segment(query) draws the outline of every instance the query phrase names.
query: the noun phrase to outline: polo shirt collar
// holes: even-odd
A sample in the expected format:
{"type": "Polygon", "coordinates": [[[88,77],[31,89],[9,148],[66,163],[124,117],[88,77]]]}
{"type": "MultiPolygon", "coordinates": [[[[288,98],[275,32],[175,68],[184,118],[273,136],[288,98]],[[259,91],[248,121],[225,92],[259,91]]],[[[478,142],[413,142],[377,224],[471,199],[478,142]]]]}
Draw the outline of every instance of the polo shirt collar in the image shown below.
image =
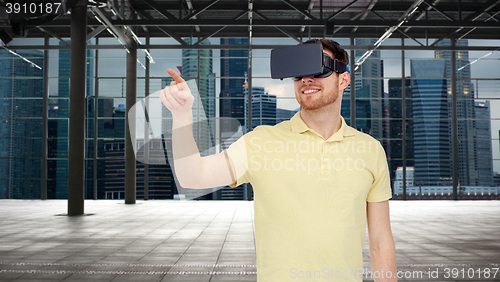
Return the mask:
{"type": "MultiPolygon", "coordinates": [[[[354,136],[356,131],[356,130],[346,124],[345,120],[341,115],[341,120],[342,124],[340,129],[327,140],[327,141],[331,141],[342,140],[344,136],[345,137],[350,136],[354,136]]],[[[300,111],[299,110],[290,120],[291,128],[292,132],[301,133],[308,131],[312,131],[311,130],[303,121],[300,115],[300,111]]]]}

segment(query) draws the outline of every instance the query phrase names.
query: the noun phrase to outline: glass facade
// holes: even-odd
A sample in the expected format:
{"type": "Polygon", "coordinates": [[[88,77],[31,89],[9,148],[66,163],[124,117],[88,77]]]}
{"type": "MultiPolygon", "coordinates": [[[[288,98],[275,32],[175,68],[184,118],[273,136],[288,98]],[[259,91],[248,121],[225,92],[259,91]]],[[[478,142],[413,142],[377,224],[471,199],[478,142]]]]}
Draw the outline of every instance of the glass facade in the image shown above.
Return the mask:
{"type": "MultiPolygon", "coordinates": [[[[458,199],[492,199],[498,196],[500,184],[500,113],[494,110],[500,108],[500,75],[498,71],[500,56],[498,52],[478,61],[487,51],[456,50],[457,145],[455,149],[452,141],[453,107],[451,77],[452,51],[441,49],[451,44],[444,39],[436,50],[375,50],[357,70],[350,68],[354,78],[343,94],[341,112],[347,123],[379,140],[386,150],[395,199],[453,199],[453,150],[457,150],[458,199]],[[351,117],[352,106],[356,115],[351,117]]],[[[248,49],[217,49],[209,45],[248,45],[248,38],[210,38],[200,43],[197,49],[150,50],[155,63],[150,65],[148,78],[138,63],[137,102],[171,83],[166,68],[178,70],[185,79],[196,82],[198,97],[192,109],[198,126],[193,127],[195,138],[204,155],[220,152],[219,142],[225,137],[220,134],[230,129],[214,128],[214,119],[236,118],[244,132],[260,125],[273,125],[290,118],[299,110],[291,80],[271,80],[269,68],[270,49],[254,49],[250,62],[248,49]],[[253,72],[249,76],[249,61],[253,72]]],[[[41,197],[41,184],[43,100],[43,71],[6,50],[0,50],[0,132],[0,199],[36,199],[41,197]]],[[[90,49],[87,53],[85,198],[123,199],[125,183],[126,81],[126,50],[96,50],[90,49]]],[[[68,180],[70,50],[50,50],[47,149],[47,195],[49,199],[66,199],[68,180]]],[[[170,140],[160,134],[151,137],[147,144],[151,160],[147,167],[138,160],[136,175],[137,198],[143,198],[146,185],[149,199],[173,199],[179,194],[168,161],[163,157],[170,140]]],[[[249,185],[201,192],[196,190],[188,197],[202,200],[244,200],[253,198],[249,185]]],[[[36,50],[18,50],[17,53],[39,66],[44,66],[44,52],[36,50]]],[[[158,123],[165,132],[171,117],[165,107],[155,115],[151,115],[151,123],[158,123]]],[[[259,45],[271,44],[296,45],[293,39],[256,39],[252,43],[259,45]]],[[[460,40],[455,44],[460,47],[482,46],[482,41],[460,40]]],[[[354,46],[372,46],[377,39],[355,39],[354,46]]],[[[145,146],[145,132],[137,132],[137,142],[145,146]]],[[[367,51],[356,49],[353,53],[355,62],[367,51]]],[[[401,40],[390,39],[384,45],[400,46],[401,40]]],[[[99,44],[114,44],[115,39],[100,39],[99,44]]],[[[146,58],[138,50],[139,61],[144,65],[146,58]]],[[[195,44],[198,40],[186,38],[185,43],[195,44]]],[[[349,39],[334,39],[348,46],[349,39]]],[[[31,39],[16,39],[16,44],[22,44],[31,39]]],[[[405,45],[411,45],[412,40],[404,40],[405,45]]],[[[51,45],[60,45],[51,39],[51,45]]],[[[145,152],[139,149],[137,157],[145,152]]]]}
{"type": "MultiPolygon", "coordinates": [[[[43,71],[24,60],[6,50],[0,50],[0,116],[2,117],[0,130],[1,134],[0,139],[1,152],[0,159],[0,197],[4,198],[25,199],[40,198],[42,139],[42,132],[41,128],[43,107],[43,71]]],[[[39,66],[43,66],[43,52],[36,50],[24,50],[17,53],[39,66]]]]}

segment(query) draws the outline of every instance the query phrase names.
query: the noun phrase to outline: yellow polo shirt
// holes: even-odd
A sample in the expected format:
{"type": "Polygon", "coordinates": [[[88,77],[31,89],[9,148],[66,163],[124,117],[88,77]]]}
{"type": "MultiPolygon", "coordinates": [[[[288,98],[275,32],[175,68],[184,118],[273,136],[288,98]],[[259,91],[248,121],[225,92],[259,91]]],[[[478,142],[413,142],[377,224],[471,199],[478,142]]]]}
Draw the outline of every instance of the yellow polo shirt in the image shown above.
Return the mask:
{"type": "Polygon", "coordinates": [[[377,140],[348,126],[342,117],[342,127],[327,140],[306,125],[298,112],[292,119],[273,126],[259,126],[232,144],[226,151],[235,166],[237,181],[231,188],[250,181],[254,190],[254,212],[257,264],[257,282],[303,281],[330,281],[362,281],[363,264],[362,253],[366,228],[366,202],[375,202],[387,200],[392,197],[387,161],[383,147],[377,140]]]}

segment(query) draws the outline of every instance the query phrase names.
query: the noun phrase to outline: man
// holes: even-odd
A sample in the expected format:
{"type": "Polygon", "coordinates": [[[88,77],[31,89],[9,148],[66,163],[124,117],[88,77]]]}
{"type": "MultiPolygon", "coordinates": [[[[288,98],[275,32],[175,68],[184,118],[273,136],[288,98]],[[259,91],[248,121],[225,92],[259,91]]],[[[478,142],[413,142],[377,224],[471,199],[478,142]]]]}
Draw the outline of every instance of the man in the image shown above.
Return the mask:
{"type": "MultiPolygon", "coordinates": [[[[292,119],[273,126],[260,126],[246,134],[221,153],[201,158],[192,135],[192,111],[193,97],[184,80],[170,68],[168,72],[174,79],[170,86],[160,92],[160,99],[173,114],[173,152],[175,173],[182,187],[189,188],[205,188],[228,185],[233,187],[250,181],[254,189],[255,226],[258,282],[296,281],[303,277],[308,281],[363,281],[363,270],[362,252],[366,228],[368,226],[372,276],[377,281],[397,281],[395,253],[395,247],[390,226],[388,200],[391,196],[390,182],[385,153],[380,143],[370,136],[348,126],[340,114],[342,94],[350,82],[350,74],[346,71],[320,75],[309,75],[293,78],[296,98],[302,108],[292,119]]],[[[325,54],[347,66],[348,54],[334,41],[322,39],[306,42],[321,43],[325,54]]]]}

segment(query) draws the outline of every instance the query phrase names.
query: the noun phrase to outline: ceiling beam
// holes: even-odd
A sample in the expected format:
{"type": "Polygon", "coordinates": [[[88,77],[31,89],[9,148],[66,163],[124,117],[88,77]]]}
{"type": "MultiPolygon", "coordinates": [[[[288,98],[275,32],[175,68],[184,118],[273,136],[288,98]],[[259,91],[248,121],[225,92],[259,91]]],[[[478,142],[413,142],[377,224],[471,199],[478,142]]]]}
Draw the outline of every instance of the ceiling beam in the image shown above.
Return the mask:
{"type": "MultiPolygon", "coordinates": [[[[314,6],[315,0],[310,0],[309,3],[307,10],[308,13],[312,13],[311,12],[314,6]]],[[[299,33],[300,33],[304,32],[305,28],[305,26],[301,26],[299,33]]],[[[304,20],[310,19],[306,16],[304,16],[304,20]]],[[[322,1],[320,1],[320,5],[322,5],[322,1]]],[[[320,6],[320,13],[322,8],[320,6]]],[[[320,20],[322,15],[320,14],[320,20]]]]}
{"type": "MultiPolygon", "coordinates": [[[[380,50],[427,50],[431,51],[438,50],[474,51],[493,51],[498,50],[498,46],[457,46],[453,48],[452,46],[433,46],[435,47],[427,46],[392,46],[384,45],[377,48],[380,50]]],[[[191,45],[187,48],[179,45],[151,44],[141,45],[141,48],[148,49],[172,49],[176,50],[183,49],[235,49],[248,50],[250,46],[246,45],[191,45]]],[[[72,48],[68,45],[51,45],[47,46],[43,45],[16,45],[15,50],[62,50],[72,48]]],[[[87,45],[87,49],[119,49],[123,50],[123,45],[116,44],[118,45],[87,45]]],[[[252,49],[266,50],[281,47],[288,46],[290,45],[251,45],[252,49]]],[[[358,45],[353,46],[351,45],[343,45],[342,47],[348,50],[368,50],[374,46],[358,45]]],[[[492,78],[492,80],[496,80],[496,78],[492,78]]]]}
{"type": "MultiPolygon", "coordinates": [[[[186,2],[186,4],[191,14],[192,12],[193,14],[194,7],[193,9],[192,1],[190,0],[185,0],[186,2]]],[[[201,32],[200,26],[198,25],[194,25],[196,32],[199,33],[201,32]]],[[[195,14],[195,16],[192,17],[192,19],[197,19],[195,14]]],[[[181,13],[179,13],[179,18],[181,18],[181,13]]],[[[182,0],[180,0],[180,3],[182,3],[182,0]]],[[[181,8],[180,6],[179,8],[181,8]]],[[[192,37],[191,35],[190,37],[192,37]]]]}
{"type": "Polygon", "coordinates": [[[354,71],[356,71],[373,52],[376,49],[387,39],[392,36],[393,33],[404,24],[405,21],[412,17],[419,7],[424,0],[416,0],[408,9],[398,20],[399,23],[395,25],[390,27],[374,44],[373,48],[365,52],[358,60],[355,64],[354,71]]]}
{"type": "MultiPolygon", "coordinates": [[[[371,0],[369,4],[368,3],[367,11],[363,13],[360,19],[361,20],[365,20],[369,13],[370,13],[377,2],[379,0],[371,0]]],[[[358,27],[356,25],[351,31],[351,33],[355,33],[357,31],[358,27]]],[[[382,18],[383,22],[384,21],[386,20],[382,18]]]]}
{"type": "Polygon", "coordinates": [[[282,1],[295,10],[300,13],[304,16],[305,16],[312,20],[316,20],[316,18],[314,17],[306,11],[297,7],[288,0],[282,0],[282,1]]]}
{"type": "Polygon", "coordinates": [[[49,30],[45,28],[43,28],[39,26],[36,27],[43,32],[44,32],[59,40],[67,45],[71,45],[69,43],[64,40],[63,39],[63,38],[49,30]]]}
{"type": "MultiPolygon", "coordinates": [[[[167,35],[174,39],[181,44],[181,45],[186,46],[188,45],[183,39],[174,32],[171,30],[165,27],[162,27],[156,26],[157,28],[167,35]]],[[[144,11],[140,11],[136,10],[136,12],[147,20],[153,20],[154,18],[150,15],[148,14],[144,11]]],[[[147,26],[146,24],[143,26],[147,26]]]]}
{"type": "Polygon", "coordinates": [[[147,4],[157,12],[164,17],[171,20],[173,19],[177,19],[174,15],[169,12],[164,8],[162,7],[152,0],[143,0],[143,2],[145,2],[147,4]]]}
{"type": "Polygon", "coordinates": [[[345,10],[347,9],[358,1],[359,0],[354,0],[352,1],[348,4],[336,12],[331,16],[327,18],[327,21],[329,21],[333,19],[339,15],[345,10]]]}
{"type": "Polygon", "coordinates": [[[212,0],[212,1],[203,7],[199,9],[195,12],[190,13],[190,14],[183,18],[189,20],[190,20],[195,18],[204,11],[209,8],[213,5],[219,1],[220,0],[212,0]]]}
{"type": "MultiPolygon", "coordinates": [[[[468,16],[464,19],[464,21],[468,21],[476,25],[474,26],[470,26],[471,30],[470,30],[460,37],[461,38],[468,34],[477,28],[477,23],[475,21],[480,18],[483,13],[487,12],[492,9],[498,4],[500,3],[500,0],[491,0],[493,1],[489,1],[482,7],[477,9],[475,13],[468,16]]],[[[446,35],[441,37],[429,46],[433,46],[439,42],[459,32],[463,29],[467,27],[464,26],[459,26],[459,28],[446,35]]]]}
{"type": "MultiPolygon", "coordinates": [[[[214,32],[206,36],[205,36],[194,44],[192,45],[198,45],[205,40],[213,36],[221,31],[228,26],[222,26],[222,27],[218,29],[214,32]]],[[[236,20],[240,18],[248,12],[249,11],[243,11],[232,19],[236,20]]]]}
{"type": "Polygon", "coordinates": [[[125,35],[125,34],[120,27],[116,26],[108,19],[106,15],[102,10],[97,7],[91,7],[92,10],[96,15],[97,13],[96,17],[101,21],[103,25],[105,25],[113,31],[113,32],[124,44],[129,49],[133,47],[133,43],[128,36],[125,35]]]}
{"type": "MultiPolygon", "coordinates": [[[[200,19],[195,21],[191,20],[175,20],[169,21],[154,19],[149,20],[116,20],[110,21],[116,26],[121,26],[125,25],[132,26],[150,25],[161,26],[173,26],[182,27],[191,26],[194,24],[202,26],[242,26],[246,27],[250,24],[248,20],[232,20],[218,19],[214,20],[200,19]]],[[[436,20],[422,21],[412,21],[404,21],[401,26],[436,28],[438,29],[460,27],[468,27],[487,28],[500,29],[499,25],[493,22],[449,21],[436,20]]],[[[313,20],[254,20],[252,26],[302,26],[323,27],[325,21],[313,20]]],[[[347,26],[351,27],[355,26],[366,27],[390,27],[400,23],[400,21],[392,20],[383,21],[375,20],[364,20],[366,21],[357,20],[353,21],[344,19],[334,21],[338,25],[347,26]]],[[[58,21],[53,21],[40,26],[59,26],[63,23],[58,21]]],[[[69,21],[64,21],[65,25],[69,25],[69,21]]]]}
{"type": "Polygon", "coordinates": [[[455,19],[454,19],[444,12],[434,6],[433,4],[429,3],[425,0],[424,1],[423,3],[427,5],[445,17],[452,21],[455,21],[455,19]]]}
{"type": "Polygon", "coordinates": [[[107,26],[103,25],[101,25],[95,29],[90,33],[87,36],[86,41],[88,41],[90,40],[99,34],[103,31],[106,30],[107,26]]]}

